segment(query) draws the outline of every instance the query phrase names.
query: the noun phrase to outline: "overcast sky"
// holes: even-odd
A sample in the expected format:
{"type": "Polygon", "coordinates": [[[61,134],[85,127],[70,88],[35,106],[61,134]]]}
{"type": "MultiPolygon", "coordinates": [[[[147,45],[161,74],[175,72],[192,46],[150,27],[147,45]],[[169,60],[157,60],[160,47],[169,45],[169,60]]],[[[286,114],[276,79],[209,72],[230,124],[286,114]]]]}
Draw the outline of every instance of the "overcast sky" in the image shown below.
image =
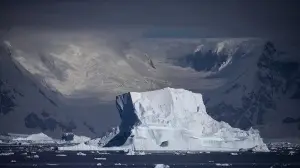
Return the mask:
{"type": "Polygon", "coordinates": [[[162,36],[215,37],[224,36],[229,37],[270,36],[294,36],[299,35],[298,30],[300,30],[299,19],[299,7],[300,2],[297,0],[81,0],[28,0],[24,1],[10,0],[2,0],[0,10],[0,23],[2,29],[16,27],[39,27],[61,29],[97,29],[103,27],[148,27],[147,36],[162,36]]]}

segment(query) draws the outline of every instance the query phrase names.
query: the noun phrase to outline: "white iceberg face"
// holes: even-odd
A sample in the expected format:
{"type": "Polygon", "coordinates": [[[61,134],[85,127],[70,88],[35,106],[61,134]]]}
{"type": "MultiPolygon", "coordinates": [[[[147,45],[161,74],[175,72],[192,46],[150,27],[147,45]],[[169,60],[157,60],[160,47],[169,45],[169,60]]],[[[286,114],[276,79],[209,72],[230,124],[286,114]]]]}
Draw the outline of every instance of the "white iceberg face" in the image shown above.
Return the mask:
{"type": "Polygon", "coordinates": [[[80,136],[74,135],[74,139],[70,142],[75,143],[81,143],[89,141],[91,138],[84,136],[80,136]]]}
{"type": "Polygon", "coordinates": [[[22,137],[14,138],[13,141],[28,141],[40,143],[49,142],[54,142],[54,140],[48,136],[43,133],[36,133],[38,134],[33,134],[26,137],[22,137]]]}
{"type": "Polygon", "coordinates": [[[178,89],[167,88],[159,90],[139,93],[133,92],[121,95],[117,97],[117,105],[122,121],[120,127],[120,132],[106,144],[106,147],[117,146],[129,146],[135,150],[155,150],[171,151],[175,150],[186,151],[237,151],[241,149],[254,149],[257,151],[268,151],[267,147],[263,142],[257,130],[250,129],[249,131],[244,131],[237,128],[233,128],[228,124],[224,122],[219,122],[210,117],[207,113],[201,94],[197,94],[183,89],[178,89]]]}
{"type": "Polygon", "coordinates": [[[156,164],[154,168],[170,168],[170,166],[162,164],[156,164]]]}

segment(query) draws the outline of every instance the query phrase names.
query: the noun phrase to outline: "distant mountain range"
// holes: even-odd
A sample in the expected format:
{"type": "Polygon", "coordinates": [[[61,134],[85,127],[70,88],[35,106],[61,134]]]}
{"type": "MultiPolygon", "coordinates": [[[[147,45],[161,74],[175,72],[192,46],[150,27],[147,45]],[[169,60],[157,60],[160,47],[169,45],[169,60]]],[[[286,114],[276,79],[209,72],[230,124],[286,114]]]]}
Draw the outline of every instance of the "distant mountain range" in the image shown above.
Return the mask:
{"type": "Polygon", "coordinates": [[[254,127],[259,129],[264,138],[299,138],[300,132],[299,109],[300,87],[300,61],[297,56],[299,45],[291,41],[242,38],[232,39],[140,39],[132,41],[121,47],[109,46],[97,41],[96,42],[59,40],[49,43],[46,38],[38,41],[44,45],[37,45],[33,37],[21,44],[9,39],[1,44],[0,61],[0,88],[1,92],[0,125],[0,132],[29,133],[42,131],[54,136],[60,136],[62,132],[68,132],[72,131],[79,135],[98,136],[113,126],[117,126],[120,120],[115,105],[115,96],[130,91],[144,91],[167,87],[183,88],[203,93],[208,113],[218,120],[223,120],[235,127],[246,129],[254,127]]]}

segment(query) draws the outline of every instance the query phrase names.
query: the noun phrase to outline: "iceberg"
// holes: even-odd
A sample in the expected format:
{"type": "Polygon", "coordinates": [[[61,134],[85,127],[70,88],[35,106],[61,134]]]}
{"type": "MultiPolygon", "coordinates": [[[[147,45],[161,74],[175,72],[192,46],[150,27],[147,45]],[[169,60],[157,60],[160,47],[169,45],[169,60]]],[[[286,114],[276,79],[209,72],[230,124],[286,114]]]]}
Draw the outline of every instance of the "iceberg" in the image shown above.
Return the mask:
{"type": "Polygon", "coordinates": [[[145,92],[131,92],[120,95],[116,97],[116,104],[121,118],[121,122],[118,133],[109,141],[103,147],[107,149],[113,147],[130,149],[134,151],[159,151],[163,152],[174,151],[241,151],[241,149],[253,149],[264,152],[269,151],[259,134],[259,131],[251,128],[247,131],[232,127],[228,124],[224,122],[219,122],[215,120],[207,114],[205,106],[203,102],[202,94],[182,89],[164,88],[164,89],[145,92]]]}
{"type": "Polygon", "coordinates": [[[70,142],[75,143],[81,143],[89,141],[91,138],[84,136],[80,136],[74,135],[74,137],[72,141],[70,142]]]}
{"type": "Polygon", "coordinates": [[[154,168],[170,168],[170,166],[163,164],[156,164],[154,168]]]}
{"type": "Polygon", "coordinates": [[[13,141],[27,141],[39,143],[53,143],[54,141],[53,139],[43,133],[36,133],[38,134],[33,134],[26,137],[22,137],[14,138],[13,141]]]}

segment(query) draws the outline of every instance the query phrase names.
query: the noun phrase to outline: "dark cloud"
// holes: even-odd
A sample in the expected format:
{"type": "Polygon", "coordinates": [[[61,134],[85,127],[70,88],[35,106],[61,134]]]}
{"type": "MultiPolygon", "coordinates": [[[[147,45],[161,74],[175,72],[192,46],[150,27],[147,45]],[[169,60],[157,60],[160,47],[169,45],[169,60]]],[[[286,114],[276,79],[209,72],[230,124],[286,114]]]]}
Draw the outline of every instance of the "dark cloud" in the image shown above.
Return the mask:
{"type": "Polygon", "coordinates": [[[96,28],[101,27],[140,26],[147,26],[154,27],[158,34],[166,32],[172,31],[176,34],[180,28],[179,33],[183,34],[188,32],[197,36],[295,36],[300,28],[299,24],[300,16],[298,11],[300,2],[296,0],[226,0],[203,0],[199,1],[195,0],[131,0],[124,1],[120,0],[87,0],[83,1],[75,0],[51,0],[39,1],[35,0],[19,1],[12,0],[1,2],[1,27],[30,26],[36,27],[67,28],[96,28]]]}

